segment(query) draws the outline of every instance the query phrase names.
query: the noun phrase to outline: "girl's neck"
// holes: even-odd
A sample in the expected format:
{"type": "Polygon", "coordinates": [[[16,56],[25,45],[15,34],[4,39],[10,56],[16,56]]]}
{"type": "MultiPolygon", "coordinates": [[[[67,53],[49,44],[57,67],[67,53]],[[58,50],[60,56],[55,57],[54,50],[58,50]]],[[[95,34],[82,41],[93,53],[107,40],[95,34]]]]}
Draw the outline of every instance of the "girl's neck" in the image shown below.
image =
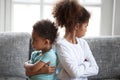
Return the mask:
{"type": "Polygon", "coordinates": [[[66,32],[64,38],[69,42],[73,44],[77,44],[76,37],[73,31],[73,33],[68,32],[70,33],[66,32]]]}

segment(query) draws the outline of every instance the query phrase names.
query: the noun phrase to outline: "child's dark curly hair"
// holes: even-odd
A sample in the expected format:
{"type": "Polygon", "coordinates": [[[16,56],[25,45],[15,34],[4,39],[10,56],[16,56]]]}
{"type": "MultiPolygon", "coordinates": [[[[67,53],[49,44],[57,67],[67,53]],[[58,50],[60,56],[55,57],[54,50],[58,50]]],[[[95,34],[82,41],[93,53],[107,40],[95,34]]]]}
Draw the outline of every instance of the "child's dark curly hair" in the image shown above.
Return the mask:
{"type": "Polygon", "coordinates": [[[74,29],[74,25],[75,27],[76,23],[80,23],[81,25],[86,22],[89,21],[90,15],[90,13],[83,7],[76,1],[78,0],[62,0],[62,1],[57,3],[53,9],[53,13],[52,13],[54,17],[56,20],[57,25],[63,27],[64,27],[70,31],[70,32],[74,29]]]}
{"type": "Polygon", "coordinates": [[[57,37],[57,30],[58,30],[56,26],[53,24],[55,23],[53,23],[49,20],[43,20],[39,21],[33,25],[33,31],[37,32],[38,33],[40,37],[42,37],[46,39],[49,39],[52,45],[53,42],[54,44],[54,42],[57,37]]]}

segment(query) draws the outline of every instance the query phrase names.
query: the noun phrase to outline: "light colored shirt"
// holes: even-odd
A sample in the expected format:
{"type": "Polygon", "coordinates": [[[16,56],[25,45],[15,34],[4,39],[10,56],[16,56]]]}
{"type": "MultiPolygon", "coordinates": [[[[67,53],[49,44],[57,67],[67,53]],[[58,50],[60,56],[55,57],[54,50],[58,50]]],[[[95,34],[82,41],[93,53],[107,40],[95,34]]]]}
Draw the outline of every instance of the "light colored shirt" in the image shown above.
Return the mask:
{"type": "Polygon", "coordinates": [[[90,76],[97,75],[98,73],[98,66],[95,60],[89,47],[87,43],[84,39],[78,38],[76,38],[77,42],[77,44],[73,44],[69,42],[64,38],[60,40],[59,40],[56,45],[57,45],[57,52],[59,60],[58,69],[59,70],[60,70],[57,77],[60,80],[87,80],[87,77],[90,76]]]}
{"type": "MultiPolygon", "coordinates": [[[[41,51],[34,51],[31,56],[30,62],[33,64],[37,62],[37,61],[41,61],[46,62],[44,63],[50,62],[50,66],[56,66],[57,64],[57,59],[55,51],[52,49],[47,52],[43,54],[41,54],[41,51]]],[[[40,74],[32,76],[29,77],[29,80],[56,80],[56,76],[55,73],[53,74],[40,74]]]]}

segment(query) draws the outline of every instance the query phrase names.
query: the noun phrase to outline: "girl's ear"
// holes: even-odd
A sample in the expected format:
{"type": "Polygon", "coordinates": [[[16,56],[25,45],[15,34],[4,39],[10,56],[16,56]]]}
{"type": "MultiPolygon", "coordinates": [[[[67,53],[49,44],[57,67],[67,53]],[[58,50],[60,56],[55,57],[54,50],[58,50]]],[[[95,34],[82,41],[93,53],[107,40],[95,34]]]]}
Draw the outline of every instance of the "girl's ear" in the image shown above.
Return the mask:
{"type": "Polygon", "coordinates": [[[75,26],[75,30],[78,30],[79,28],[79,24],[78,22],[75,26]]]}

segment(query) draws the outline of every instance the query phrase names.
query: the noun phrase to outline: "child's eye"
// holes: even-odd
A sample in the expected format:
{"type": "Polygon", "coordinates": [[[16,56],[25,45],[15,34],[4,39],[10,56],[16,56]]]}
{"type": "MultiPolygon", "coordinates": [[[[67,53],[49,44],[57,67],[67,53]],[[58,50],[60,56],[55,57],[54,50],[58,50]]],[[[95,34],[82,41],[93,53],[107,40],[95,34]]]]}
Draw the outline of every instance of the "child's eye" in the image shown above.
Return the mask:
{"type": "Polygon", "coordinates": [[[33,38],[32,41],[32,42],[36,42],[37,40],[33,38]]]}
{"type": "Polygon", "coordinates": [[[35,42],[38,40],[34,39],[35,42]]]}

